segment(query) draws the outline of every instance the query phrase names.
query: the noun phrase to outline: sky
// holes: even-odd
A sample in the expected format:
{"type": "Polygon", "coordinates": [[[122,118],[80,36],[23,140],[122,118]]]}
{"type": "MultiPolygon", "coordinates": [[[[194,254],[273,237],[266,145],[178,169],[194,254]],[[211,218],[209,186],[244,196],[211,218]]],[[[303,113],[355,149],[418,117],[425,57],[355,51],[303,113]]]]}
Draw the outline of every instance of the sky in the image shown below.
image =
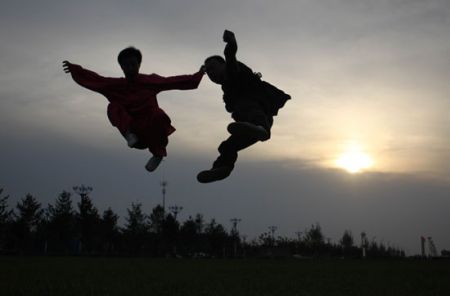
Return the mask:
{"type": "Polygon", "coordinates": [[[110,206],[120,215],[122,224],[130,203],[141,203],[147,212],[162,200],[160,180],[168,181],[166,204],[183,206],[180,220],[201,212],[207,221],[213,218],[229,229],[231,217],[242,219],[237,229],[249,239],[253,239],[273,225],[277,227],[276,235],[292,237],[316,223],[320,224],[326,237],[337,243],[345,230],[351,230],[358,244],[361,231],[371,239],[404,249],[409,254],[420,253],[420,235],[432,236],[438,250],[450,249],[450,83],[450,3],[444,0],[405,0],[243,1],[171,0],[159,1],[0,1],[0,165],[0,186],[10,198],[12,205],[31,192],[44,206],[53,202],[62,191],[83,184],[93,186],[92,199],[101,212],[110,206]],[[224,108],[220,87],[205,77],[197,90],[163,92],[158,95],[159,104],[169,115],[177,131],[169,137],[168,156],[152,175],[143,169],[150,153],[128,148],[125,141],[106,118],[106,98],[80,87],[62,69],[62,60],[68,60],[110,78],[124,76],[115,58],[120,50],[132,44],[144,53],[140,72],[166,76],[195,73],[208,55],[223,54],[223,29],[234,31],[239,46],[237,57],[265,79],[293,96],[275,119],[271,139],[241,152],[235,170],[227,180],[210,184],[198,184],[195,177],[199,171],[210,168],[217,155],[217,147],[227,136],[226,126],[232,120],[224,108]]]}

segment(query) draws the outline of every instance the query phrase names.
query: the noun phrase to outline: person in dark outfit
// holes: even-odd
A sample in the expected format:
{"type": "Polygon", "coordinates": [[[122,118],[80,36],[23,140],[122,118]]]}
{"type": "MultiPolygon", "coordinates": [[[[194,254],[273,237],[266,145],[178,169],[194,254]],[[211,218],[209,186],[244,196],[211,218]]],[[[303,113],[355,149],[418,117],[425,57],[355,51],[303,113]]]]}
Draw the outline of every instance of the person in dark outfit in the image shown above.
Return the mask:
{"type": "Polygon", "coordinates": [[[218,146],[219,155],[211,169],[200,172],[197,176],[197,180],[201,183],[208,183],[224,179],[229,176],[233,169],[238,156],[238,152],[260,141],[267,141],[270,137],[270,132],[273,122],[273,118],[284,105],[290,96],[269,83],[262,80],[260,73],[254,73],[248,66],[236,60],[237,44],[234,32],[224,30],[223,39],[226,44],[224,52],[225,59],[217,55],[208,57],[205,61],[206,72],[211,81],[222,86],[225,108],[231,115],[235,122],[228,125],[227,130],[232,135],[218,146]]]}

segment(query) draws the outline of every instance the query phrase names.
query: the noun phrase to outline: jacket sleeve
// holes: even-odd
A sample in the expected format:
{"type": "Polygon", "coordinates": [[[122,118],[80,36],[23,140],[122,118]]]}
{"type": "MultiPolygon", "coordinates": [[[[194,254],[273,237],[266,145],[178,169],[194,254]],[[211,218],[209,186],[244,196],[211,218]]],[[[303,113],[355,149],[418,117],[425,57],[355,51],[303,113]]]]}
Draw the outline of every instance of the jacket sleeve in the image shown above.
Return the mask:
{"type": "Polygon", "coordinates": [[[236,75],[239,70],[239,65],[237,61],[236,55],[238,47],[236,41],[227,43],[224,50],[224,54],[226,62],[226,70],[228,74],[232,76],[236,75]]]}
{"type": "Polygon", "coordinates": [[[197,72],[197,73],[189,75],[180,75],[176,76],[164,77],[156,74],[146,75],[145,83],[154,88],[158,91],[173,90],[183,90],[196,89],[199,85],[202,78],[204,74],[202,71],[197,72]]]}
{"type": "Polygon", "coordinates": [[[71,74],[74,81],[80,85],[88,89],[96,92],[103,93],[108,89],[108,87],[112,85],[114,78],[108,78],[101,76],[94,72],[83,68],[80,66],[73,63],[70,67],[71,74]]]}

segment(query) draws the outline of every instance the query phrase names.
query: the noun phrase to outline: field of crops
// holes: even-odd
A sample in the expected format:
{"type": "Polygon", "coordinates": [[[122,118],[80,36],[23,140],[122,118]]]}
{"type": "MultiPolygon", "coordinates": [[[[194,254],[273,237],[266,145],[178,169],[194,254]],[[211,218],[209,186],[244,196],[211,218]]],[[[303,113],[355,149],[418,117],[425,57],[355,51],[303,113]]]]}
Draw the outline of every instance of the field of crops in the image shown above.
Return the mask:
{"type": "Polygon", "coordinates": [[[133,258],[21,257],[1,257],[0,262],[0,295],[119,295],[123,296],[140,295],[247,295],[278,295],[282,296],[297,295],[396,295],[450,295],[450,261],[440,260],[423,261],[419,260],[370,260],[308,259],[304,260],[284,259],[241,259],[231,260],[209,259],[163,259],[133,258]]]}

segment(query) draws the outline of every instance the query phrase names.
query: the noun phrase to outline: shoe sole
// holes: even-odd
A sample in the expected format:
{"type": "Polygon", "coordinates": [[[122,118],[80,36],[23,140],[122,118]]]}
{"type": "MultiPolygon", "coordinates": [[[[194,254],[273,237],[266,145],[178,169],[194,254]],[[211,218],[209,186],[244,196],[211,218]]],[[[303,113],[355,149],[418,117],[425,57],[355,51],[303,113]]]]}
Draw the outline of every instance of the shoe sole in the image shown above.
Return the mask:
{"type": "Polygon", "coordinates": [[[128,142],[127,144],[129,148],[135,148],[138,142],[139,141],[134,141],[132,142],[128,142]]]}
{"type": "Polygon", "coordinates": [[[227,128],[228,132],[233,135],[240,135],[249,137],[253,137],[260,141],[264,141],[269,139],[270,135],[267,131],[256,128],[250,124],[245,123],[241,122],[235,122],[230,124],[229,124],[227,128]]]}
{"type": "Polygon", "coordinates": [[[145,168],[148,172],[152,172],[156,170],[158,168],[162,161],[162,158],[160,161],[152,166],[151,166],[147,163],[145,167],[145,168]]]}
{"type": "Polygon", "coordinates": [[[139,141],[140,140],[136,137],[132,138],[131,140],[127,140],[127,143],[128,147],[133,148],[135,148],[139,141]]]}
{"type": "Polygon", "coordinates": [[[216,181],[222,180],[228,177],[233,169],[225,168],[218,168],[220,169],[201,171],[197,176],[197,178],[198,182],[203,183],[210,183],[216,181]]]}

